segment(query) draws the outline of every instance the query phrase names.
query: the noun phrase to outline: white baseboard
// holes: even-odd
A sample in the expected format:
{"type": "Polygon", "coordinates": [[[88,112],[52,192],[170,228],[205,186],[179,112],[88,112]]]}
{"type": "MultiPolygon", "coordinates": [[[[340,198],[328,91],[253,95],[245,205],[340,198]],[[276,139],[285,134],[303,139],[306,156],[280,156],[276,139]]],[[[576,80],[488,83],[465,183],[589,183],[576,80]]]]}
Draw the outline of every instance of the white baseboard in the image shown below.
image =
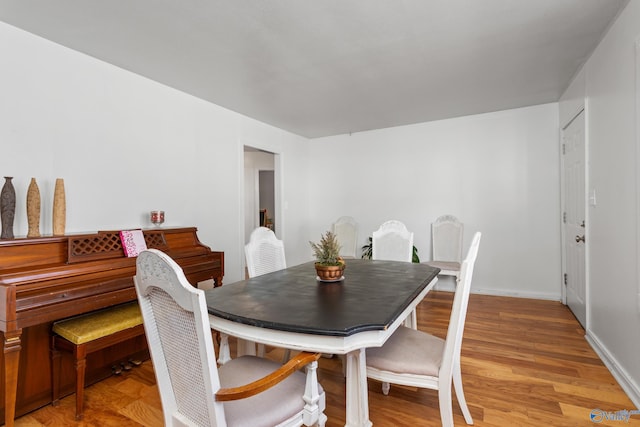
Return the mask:
{"type": "MultiPolygon", "coordinates": [[[[519,290],[489,289],[477,288],[472,285],[471,292],[473,294],[500,296],[536,299],[557,301],[561,301],[561,296],[559,293],[555,294],[530,292],[519,290]]],[[[437,282],[433,290],[455,292],[455,285],[453,281],[446,281],[442,280],[437,282]]]]}
{"type": "Polygon", "coordinates": [[[620,365],[615,358],[591,331],[587,331],[585,337],[585,338],[597,354],[636,407],[637,408],[620,408],[630,410],[640,408],[640,387],[635,383],[633,379],[620,365]]]}
{"type": "Polygon", "coordinates": [[[531,292],[519,290],[490,289],[476,288],[472,286],[471,293],[488,295],[501,296],[524,298],[547,300],[557,301],[561,301],[561,295],[558,293],[545,293],[531,292]]]}

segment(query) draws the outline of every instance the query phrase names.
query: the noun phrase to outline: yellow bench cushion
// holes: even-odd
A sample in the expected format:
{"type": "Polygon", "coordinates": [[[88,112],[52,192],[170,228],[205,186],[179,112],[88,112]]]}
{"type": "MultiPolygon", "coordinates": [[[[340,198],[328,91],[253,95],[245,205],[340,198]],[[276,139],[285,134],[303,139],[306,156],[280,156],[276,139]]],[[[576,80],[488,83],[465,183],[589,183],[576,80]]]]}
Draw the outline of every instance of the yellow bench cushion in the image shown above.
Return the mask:
{"type": "Polygon", "coordinates": [[[53,332],[73,343],[77,345],[86,343],[144,323],[142,317],[137,301],[134,302],[128,303],[79,316],[55,322],[53,326],[53,332]]]}

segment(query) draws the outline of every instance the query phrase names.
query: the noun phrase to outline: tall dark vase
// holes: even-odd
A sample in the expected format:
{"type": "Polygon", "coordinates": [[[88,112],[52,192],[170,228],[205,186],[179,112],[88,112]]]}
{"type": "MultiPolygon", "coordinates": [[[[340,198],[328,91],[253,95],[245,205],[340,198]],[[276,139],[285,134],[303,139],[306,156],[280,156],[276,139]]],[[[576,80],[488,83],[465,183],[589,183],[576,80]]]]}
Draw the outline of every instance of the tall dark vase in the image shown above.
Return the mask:
{"type": "Polygon", "coordinates": [[[11,181],[13,177],[5,177],[5,182],[0,193],[0,213],[2,228],[0,238],[5,239],[14,239],[13,227],[15,212],[16,197],[15,190],[11,181]]]}

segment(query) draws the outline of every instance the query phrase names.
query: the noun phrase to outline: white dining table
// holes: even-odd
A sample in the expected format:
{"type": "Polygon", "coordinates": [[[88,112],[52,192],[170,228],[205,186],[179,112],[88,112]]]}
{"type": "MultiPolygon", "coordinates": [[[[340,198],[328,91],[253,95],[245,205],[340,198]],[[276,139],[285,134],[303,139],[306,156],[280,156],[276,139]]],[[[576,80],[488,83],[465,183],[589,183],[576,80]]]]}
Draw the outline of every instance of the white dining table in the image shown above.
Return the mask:
{"type": "MultiPolygon", "coordinates": [[[[252,344],[238,349],[239,354],[255,352],[255,343],[296,350],[344,355],[346,379],[346,427],[370,427],[366,370],[366,348],[382,346],[398,327],[403,323],[436,283],[439,269],[420,264],[391,261],[349,260],[342,282],[317,282],[313,262],[304,264],[205,291],[211,328],[252,344]]],[[[230,356],[228,346],[220,349],[220,362],[224,363],[230,356]]]]}

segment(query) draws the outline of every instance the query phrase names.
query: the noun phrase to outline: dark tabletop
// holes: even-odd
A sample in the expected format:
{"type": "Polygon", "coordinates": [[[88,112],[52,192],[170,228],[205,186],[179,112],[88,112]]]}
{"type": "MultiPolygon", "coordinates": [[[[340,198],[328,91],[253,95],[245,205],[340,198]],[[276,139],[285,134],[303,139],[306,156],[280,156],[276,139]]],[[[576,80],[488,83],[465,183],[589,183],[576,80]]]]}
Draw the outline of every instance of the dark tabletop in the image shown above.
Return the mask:
{"type": "Polygon", "coordinates": [[[208,311],[212,315],[233,321],[255,326],[292,332],[339,336],[346,336],[365,331],[386,329],[439,273],[439,269],[422,264],[403,262],[348,259],[343,281],[332,283],[317,282],[313,261],[300,265],[205,291],[208,311]]]}

